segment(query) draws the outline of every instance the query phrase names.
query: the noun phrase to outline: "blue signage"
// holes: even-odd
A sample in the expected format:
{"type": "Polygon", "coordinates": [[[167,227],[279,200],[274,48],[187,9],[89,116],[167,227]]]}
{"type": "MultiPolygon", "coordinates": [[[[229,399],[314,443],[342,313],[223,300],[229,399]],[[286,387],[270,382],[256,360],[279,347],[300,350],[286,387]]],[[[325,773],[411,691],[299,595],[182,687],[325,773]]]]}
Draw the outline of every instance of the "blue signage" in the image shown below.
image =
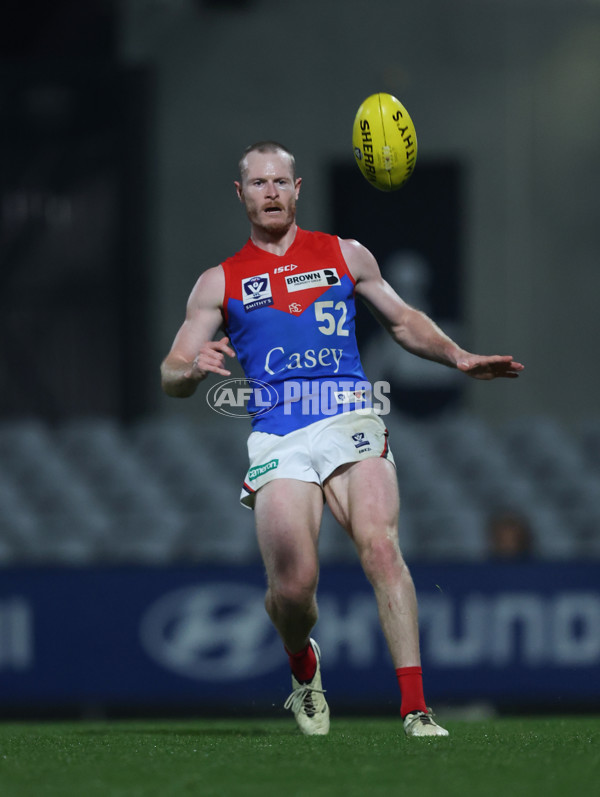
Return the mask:
{"type": "MultiPolygon", "coordinates": [[[[291,689],[286,656],[264,610],[264,572],[258,567],[220,567],[52,569],[4,569],[0,579],[0,699],[5,707],[100,705],[116,707],[211,707],[268,708],[282,703],[291,689]]],[[[498,703],[537,703],[568,707],[572,702],[600,703],[600,564],[415,565],[411,568],[419,598],[422,655],[426,697],[429,702],[488,700],[498,703]]],[[[398,691],[392,662],[381,632],[373,593],[360,568],[353,566],[323,567],[319,591],[320,618],[314,633],[323,653],[323,680],[332,707],[397,705],[398,691]]]]}

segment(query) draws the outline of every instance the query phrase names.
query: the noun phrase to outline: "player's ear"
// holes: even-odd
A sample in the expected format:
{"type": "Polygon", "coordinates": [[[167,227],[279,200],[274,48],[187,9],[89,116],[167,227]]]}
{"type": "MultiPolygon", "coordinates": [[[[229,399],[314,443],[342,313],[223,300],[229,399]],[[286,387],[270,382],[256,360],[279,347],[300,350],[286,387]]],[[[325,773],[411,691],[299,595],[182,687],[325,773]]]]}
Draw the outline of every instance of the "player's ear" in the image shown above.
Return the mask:
{"type": "Polygon", "coordinates": [[[298,198],[302,181],[302,178],[297,178],[295,181],[295,189],[296,199],[298,198]]]}
{"type": "Polygon", "coordinates": [[[243,189],[241,183],[237,181],[233,181],[236,189],[237,196],[242,203],[244,201],[243,194],[243,189]]]}

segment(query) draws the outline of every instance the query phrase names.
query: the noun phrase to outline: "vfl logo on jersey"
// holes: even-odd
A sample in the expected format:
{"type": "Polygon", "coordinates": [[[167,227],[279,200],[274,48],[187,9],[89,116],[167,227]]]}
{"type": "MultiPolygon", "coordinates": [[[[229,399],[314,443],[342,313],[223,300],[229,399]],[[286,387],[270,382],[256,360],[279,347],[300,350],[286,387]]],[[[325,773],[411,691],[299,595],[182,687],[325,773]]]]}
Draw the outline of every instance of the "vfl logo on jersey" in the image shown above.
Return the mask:
{"type": "Polygon", "coordinates": [[[291,276],[286,276],[285,281],[288,292],[293,292],[310,288],[327,287],[341,284],[339,279],[336,268],[326,268],[291,276]]]}
{"type": "Polygon", "coordinates": [[[242,279],[242,285],[243,305],[246,312],[273,304],[273,300],[270,283],[269,274],[264,274],[242,279]]]}

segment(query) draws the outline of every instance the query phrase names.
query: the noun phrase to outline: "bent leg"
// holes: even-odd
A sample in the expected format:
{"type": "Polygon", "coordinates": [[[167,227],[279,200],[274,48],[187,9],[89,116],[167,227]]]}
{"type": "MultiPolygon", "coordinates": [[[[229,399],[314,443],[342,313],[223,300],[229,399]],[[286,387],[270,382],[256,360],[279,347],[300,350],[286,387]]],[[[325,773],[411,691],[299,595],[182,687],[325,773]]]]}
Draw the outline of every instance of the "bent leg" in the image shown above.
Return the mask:
{"type": "Polygon", "coordinates": [[[316,596],[319,569],[317,546],[323,507],[323,494],[318,484],[291,479],[276,479],[263,486],[256,495],[255,516],[258,543],[267,574],[268,586],[265,602],[267,611],[288,652],[294,653],[305,648],[309,641],[310,632],[317,620],[318,614],[316,596]]]}
{"type": "Polygon", "coordinates": [[[364,571],[373,587],[378,607],[381,624],[396,669],[420,666],[417,602],[413,581],[401,553],[398,540],[399,495],[394,465],[383,459],[375,457],[344,465],[337,469],[324,484],[324,492],[332,513],[353,539],[364,571]]]}

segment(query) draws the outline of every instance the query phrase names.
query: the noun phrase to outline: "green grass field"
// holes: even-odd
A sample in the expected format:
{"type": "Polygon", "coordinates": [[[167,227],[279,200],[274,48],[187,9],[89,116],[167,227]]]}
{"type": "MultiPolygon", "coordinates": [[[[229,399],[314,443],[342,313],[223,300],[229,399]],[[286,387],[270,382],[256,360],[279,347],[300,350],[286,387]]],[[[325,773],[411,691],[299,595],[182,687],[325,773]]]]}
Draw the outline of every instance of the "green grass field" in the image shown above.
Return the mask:
{"type": "Polygon", "coordinates": [[[452,736],[443,740],[405,739],[398,719],[334,719],[329,737],[301,737],[291,720],[226,720],[0,723],[0,794],[4,797],[74,797],[175,797],[189,795],[305,797],[371,795],[451,796],[556,797],[580,793],[593,793],[600,780],[600,717],[502,718],[483,722],[445,721],[452,736]]]}

